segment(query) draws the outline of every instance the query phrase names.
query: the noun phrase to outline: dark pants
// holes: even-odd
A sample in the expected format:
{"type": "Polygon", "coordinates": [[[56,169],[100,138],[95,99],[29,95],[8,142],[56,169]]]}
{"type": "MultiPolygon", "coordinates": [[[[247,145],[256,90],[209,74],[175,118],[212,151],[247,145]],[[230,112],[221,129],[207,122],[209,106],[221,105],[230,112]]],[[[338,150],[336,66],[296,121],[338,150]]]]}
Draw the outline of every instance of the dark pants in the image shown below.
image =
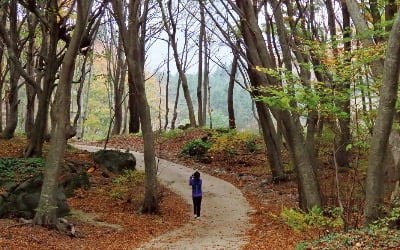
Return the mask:
{"type": "Polygon", "coordinates": [[[201,196],[199,197],[192,197],[193,201],[194,210],[194,214],[198,216],[196,217],[200,217],[201,205],[202,198],[201,196]]]}

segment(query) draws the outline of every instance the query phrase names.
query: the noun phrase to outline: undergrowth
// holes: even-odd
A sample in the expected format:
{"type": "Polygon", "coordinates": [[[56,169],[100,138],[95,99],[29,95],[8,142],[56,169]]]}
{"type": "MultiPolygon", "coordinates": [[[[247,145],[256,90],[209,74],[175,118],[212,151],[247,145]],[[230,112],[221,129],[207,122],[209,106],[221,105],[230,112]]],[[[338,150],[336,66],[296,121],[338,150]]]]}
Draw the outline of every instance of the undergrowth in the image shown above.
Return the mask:
{"type": "Polygon", "coordinates": [[[11,181],[21,182],[25,180],[42,172],[44,168],[45,164],[45,159],[41,158],[0,158],[0,182],[4,182],[11,181]]]}
{"type": "Polygon", "coordinates": [[[112,198],[130,201],[132,197],[132,193],[138,191],[137,188],[141,186],[143,187],[144,185],[145,174],[143,171],[131,170],[125,170],[122,175],[119,176],[112,180],[114,184],[109,193],[112,198]]]}

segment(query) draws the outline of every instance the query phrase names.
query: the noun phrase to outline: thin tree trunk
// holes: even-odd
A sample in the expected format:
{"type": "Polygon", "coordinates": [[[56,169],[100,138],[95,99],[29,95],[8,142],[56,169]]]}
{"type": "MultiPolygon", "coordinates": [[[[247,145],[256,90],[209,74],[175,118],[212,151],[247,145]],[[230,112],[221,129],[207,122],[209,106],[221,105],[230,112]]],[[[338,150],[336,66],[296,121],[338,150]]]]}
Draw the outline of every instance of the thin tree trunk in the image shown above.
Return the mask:
{"type": "Polygon", "coordinates": [[[177,110],[179,99],[180,89],[181,81],[182,80],[178,79],[178,83],[176,93],[175,99],[173,112],[173,116],[171,122],[171,129],[175,129],[175,125],[178,113],[177,114],[177,110]]]}
{"type": "Polygon", "coordinates": [[[210,93],[209,74],[210,66],[209,62],[210,58],[210,50],[208,44],[208,40],[205,32],[204,37],[205,35],[204,42],[204,68],[203,97],[203,105],[202,109],[203,109],[202,113],[203,117],[202,119],[204,122],[204,126],[206,122],[206,112],[208,106],[210,111],[209,113],[211,117],[211,110],[210,105],[211,105],[210,101],[210,97],[211,93],[210,93]]]}
{"type": "MultiPolygon", "coordinates": [[[[349,94],[345,94],[341,97],[345,99],[339,103],[338,106],[341,107],[341,111],[348,115],[345,117],[338,117],[339,131],[339,141],[336,147],[335,152],[336,152],[335,156],[337,163],[339,167],[349,167],[349,152],[347,149],[347,145],[351,144],[350,117],[351,116],[350,109],[351,104],[349,94]]],[[[350,31],[350,17],[347,8],[346,2],[344,0],[342,3],[343,35],[343,40],[349,39],[349,41],[351,36],[350,31]]],[[[337,86],[337,91],[340,93],[348,93],[350,88],[350,79],[346,79],[345,81],[337,86]]],[[[351,42],[344,42],[344,50],[345,56],[349,56],[351,49],[351,42]]],[[[351,58],[347,58],[345,63],[351,65],[351,58]]]]}
{"type": "Polygon", "coordinates": [[[229,128],[232,129],[236,129],[236,124],[233,99],[234,92],[234,88],[237,70],[238,64],[238,59],[239,55],[234,49],[233,51],[234,56],[233,58],[230,75],[228,89],[228,110],[229,124],[229,128]]]}
{"type": "MultiPolygon", "coordinates": [[[[36,92],[33,86],[27,83],[25,85],[27,100],[26,106],[25,125],[25,133],[28,139],[30,137],[34,122],[35,102],[36,92]]],[[[30,14],[28,21],[28,26],[29,36],[27,56],[27,71],[30,76],[34,75],[34,34],[38,22],[37,21],[33,14],[30,14]]]]}
{"type": "Polygon", "coordinates": [[[200,127],[205,125],[205,121],[203,119],[203,99],[202,95],[203,75],[203,42],[205,34],[205,22],[204,5],[200,2],[203,0],[199,0],[200,10],[200,27],[198,45],[199,48],[198,53],[198,81],[197,90],[198,112],[198,122],[200,127]]]}
{"type": "Polygon", "coordinates": [[[170,40],[168,40],[167,60],[167,73],[165,91],[165,121],[164,130],[166,130],[168,126],[169,120],[169,92],[170,74],[170,40]]]}
{"type": "Polygon", "coordinates": [[[171,12],[172,12],[171,7],[171,1],[168,2],[169,19],[169,23],[161,0],[157,0],[161,10],[164,25],[168,35],[171,42],[171,46],[173,50],[173,54],[175,61],[176,67],[180,77],[182,85],[183,93],[187,104],[189,116],[190,126],[194,127],[196,126],[196,122],[193,105],[190,94],[187,78],[185,73],[181,62],[179,58],[177,43],[176,38],[176,24],[173,20],[171,12]],[[172,32],[170,29],[172,26],[172,32]]]}
{"type": "Polygon", "coordinates": [[[111,133],[112,135],[116,135],[120,133],[122,124],[122,107],[123,103],[122,102],[124,90],[126,70],[126,64],[123,59],[122,56],[123,53],[121,44],[118,45],[117,54],[117,60],[116,71],[114,79],[114,110],[115,116],[114,125],[113,129],[111,133]]]}

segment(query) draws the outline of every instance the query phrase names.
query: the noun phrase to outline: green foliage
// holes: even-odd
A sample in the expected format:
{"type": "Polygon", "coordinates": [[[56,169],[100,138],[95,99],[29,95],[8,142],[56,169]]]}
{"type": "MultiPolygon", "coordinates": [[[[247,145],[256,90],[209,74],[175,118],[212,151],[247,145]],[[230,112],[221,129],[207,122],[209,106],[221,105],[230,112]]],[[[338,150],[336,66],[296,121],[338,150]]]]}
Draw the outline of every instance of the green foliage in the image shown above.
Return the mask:
{"type": "Polygon", "coordinates": [[[361,230],[354,230],[347,232],[332,233],[325,236],[317,240],[309,242],[301,242],[296,246],[296,250],[315,249],[371,249],[399,249],[400,245],[399,241],[400,235],[400,230],[379,230],[363,229],[361,230]]]}
{"type": "Polygon", "coordinates": [[[345,249],[349,249],[356,247],[359,249],[398,249],[400,246],[398,239],[400,238],[400,231],[396,230],[390,229],[391,224],[398,221],[400,218],[400,208],[394,208],[389,216],[378,220],[369,226],[369,228],[358,230],[354,230],[346,232],[331,233],[317,240],[309,242],[302,242],[297,245],[296,249],[345,249]]]}
{"type": "Polygon", "coordinates": [[[389,214],[389,215],[383,218],[379,219],[373,223],[369,226],[372,230],[389,230],[390,227],[397,222],[400,221],[400,207],[394,207],[390,213],[389,214]]]}
{"type": "Polygon", "coordinates": [[[185,144],[182,150],[182,153],[198,159],[204,156],[210,148],[212,145],[210,142],[204,141],[201,139],[195,139],[185,144]]]}
{"type": "Polygon", "coordinates": [[[110,196],[115,199],[119,199],[126,200],[130,198],[131,196],[131,192],[132,192],[139,186],[144,186],[145,173],[143,171],[131,170],[125,170],[121,176],[116,177],[113,181],[114,185],[112,189],[110,191],[110,196]]]}
{"type": "Polygon", "coordinates": [[[0,181],[23,181],[42,172],[44,168],[45,164],[45,160],[42,158],[0,158],[0,181]]]}
{"type": "Polygon", "coordinates": [[[300,232],[301,230],[310,229],[333,228],[337,228],[343,226],[343,221],[341,217],[341,210],[337,208],[332,209],[328,211],[331,216],[325,216],[323,210],[318,207],[314,206],[312,209],[307,212],[301,210],[295,209],[290,209],[283,207],[280,216],[285,222],[288,225],[296,232],[300,232]]]}

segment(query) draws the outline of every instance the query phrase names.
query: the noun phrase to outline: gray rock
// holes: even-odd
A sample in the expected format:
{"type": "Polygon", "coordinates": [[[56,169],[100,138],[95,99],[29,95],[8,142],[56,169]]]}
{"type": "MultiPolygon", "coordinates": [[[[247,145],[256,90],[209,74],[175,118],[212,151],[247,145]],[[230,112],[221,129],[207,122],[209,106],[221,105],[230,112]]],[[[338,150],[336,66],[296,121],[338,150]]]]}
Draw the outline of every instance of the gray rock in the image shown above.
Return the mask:
{"type": "Polygon", "coordinates": [[[122,173],[123,170],[128,169],[135,170],[136,162],[136,160],[133,154],[126,152],[122,152],[115,150],[102,150],[92,153],[92,156],[95,162],[99,164],[101,167],[107,171],[118,174],[122,173]]]}

